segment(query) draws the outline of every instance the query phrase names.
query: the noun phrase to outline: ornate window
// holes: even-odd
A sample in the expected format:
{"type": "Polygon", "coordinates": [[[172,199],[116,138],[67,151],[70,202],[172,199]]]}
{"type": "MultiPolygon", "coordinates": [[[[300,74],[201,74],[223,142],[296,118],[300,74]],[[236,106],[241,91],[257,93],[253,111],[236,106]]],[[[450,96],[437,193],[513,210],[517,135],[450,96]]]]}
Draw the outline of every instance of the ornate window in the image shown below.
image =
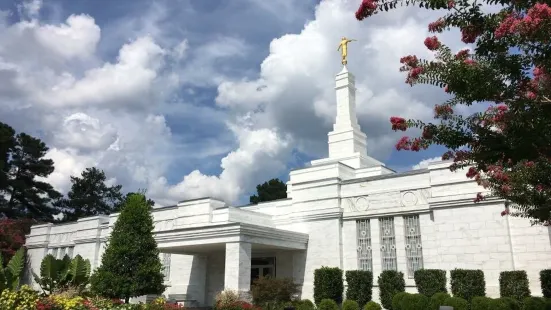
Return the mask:
{"type": "Polygon", "coordinates": [[[415,271],[423,268],[423,261],[422,248],[419,215],[413,215],[411,216],[404,216],[404,227],[406,254],[408,274],[408,278],[413,278],[415,271]]]}
{"type": "Polygon", "coordinates": [[[167,282],[170,280],[170,272],[171,258],[171,254],[169,253],[162,253],[162,260],[161,258],[163,268],[162,273],[163,273],[164,281],[167,282]]]}
{"type": "Polygon", "coordinates": [[[381,254],[382,270],[397,270],[396,246],[396,242],[394,224],[394,217],[388,217],[379,219],[380,233],[381,254]]]}
{"type": "Polygon", "coordinates": [[[372,271],[372,246],[370,230],[370,219],[364,219],[356,221],[357,233],[358,269],[361,270],[372,271]]]}

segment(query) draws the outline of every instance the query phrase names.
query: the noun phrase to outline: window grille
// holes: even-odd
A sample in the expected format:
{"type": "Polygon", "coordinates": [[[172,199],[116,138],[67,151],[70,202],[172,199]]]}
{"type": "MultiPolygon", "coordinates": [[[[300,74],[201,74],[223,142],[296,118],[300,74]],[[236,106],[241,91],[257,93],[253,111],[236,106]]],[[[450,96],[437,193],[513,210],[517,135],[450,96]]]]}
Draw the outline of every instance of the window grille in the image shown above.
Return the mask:
{"type": "Polygon", "coordinates": [[[357,233],[358,269],[368,271],[372,271],[372,246],[370,230],[370,219],[365,219],[356,221],[357,233]]]}
{"type": "Polygon", "coordinates": [[[67,249],[66,247],[61,247],[63,248],[59,248],[58,258],[61,259],[63,259],[65,257],[67,249]]]}
{"type": "Polygon", "coordinates": [[[396,246],[396,242],[394,224],[394,218],[390,217],[379,219],[380,233],[381,254],[382,270],[397,270],[396,246]]]}
{"type": "Polygon", "coordinates": [[[53,248],[51,252],[51,253],[54,258],[58,258],[58,254],[59,248],[53,248]]]}
{"type": "Polygon", "coordinates": [[[67,255],[72,259],[73,257],[74,247],[68,247],[67,251],[67,255]]]}
{"type": "Polygon", "coordinates": [[[170,272],[171,258],[171,254],[169,253],[162,253],[162,263],[163,269],[162,271],[164,279],[165,282],[169,281],[170,277],[170,272]]]}
{"type": "Polygon", "coordinates": [[[421,236],[419,216],[417,215],[404,217],[404,228],[406,253],[408,274],[408,278],[414,278],[415,271],[423,268],[423,260],[422,249],[421,236]]]}

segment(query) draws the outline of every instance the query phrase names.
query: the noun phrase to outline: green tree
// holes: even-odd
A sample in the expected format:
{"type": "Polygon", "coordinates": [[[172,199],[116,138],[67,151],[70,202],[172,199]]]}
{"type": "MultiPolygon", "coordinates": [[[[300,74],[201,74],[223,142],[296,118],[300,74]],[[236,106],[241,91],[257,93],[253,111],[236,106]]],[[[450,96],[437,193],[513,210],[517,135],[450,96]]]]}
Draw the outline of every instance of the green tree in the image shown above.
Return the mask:
{"type": "MultiPolygon", "coordinates": [[[[145,191],[139,190],[141,191],[135,192],[128,192],[125,196],[123,200],[115,207],[114,212],[120,212],[125,203],[126,200],[132,195],[137,194],[141,194],[145,195],[145,191]]],[[[155,206],[155,202],[151,199],[146,198],[147,204],[151,207],[155,206]]]]}
{"type": "Polygon", "coordinates": [[[123,196],[121,192],[122,185],[106,186],[106,175],[103,171],[95,167],[87,168],[82,172],[80,177],[71,176],[72,189],[68,192],[67,197],[57,202],[64,210],[65,216],[64,221],[73,221],[83,217],[106,214],[110,214],[117,211],[124,202],[123,196]]]}
{"type": "Polygon", "coordinates": [[[42,140],[23,133],[15,134],[14,130],[7,125],[0,122],[0,214],[9,218],[29,217],[39,220],[52,220],[54,215],[58,214],[59,210],[51,203],[62,195],[49,184],[36,178],[47,178],[54,170],[54,160],[43,158],[49,149],[42,140]]]}
{"type": "MultiPolygon", "coordinates": [[[[443,156],[444,160],[454,160],[450,167],[452,171],[468,167],[467,177],[474,179],[487,190],[478,194],[474,201],[479,202],[490,195],[511,201],[513,210],[512,215],[530,218],[533,224],[542,223],[548,225],[551,217],[551,59],[549,34],[551,30],[551,9],[549,1],[484,0],[480,1],[428,0],[364,0],[356,13],[356,18],[360,20],[379,12],[388,11],[404,5],[413,4],[423,9],[440,9],[445,12],[439,19],[428,25],[428,31],[436,33],[459,28],[463,43],[473,43],[475,47],[473,51],[465,49],[455,53],[439,41],[437,36],[427,37],[424,42],[427,48],[435,53],[435,60],[421,60],[413,55],[403,57],[401,71],[407,72],[406,82],[410,84],[430,84],[441,88],[450,95],[448,100],[435,106],[435,122],[429,123],[419,120],[406,120],[400,117],[391,117],[393,130],[420,129],[422,134],[415,138],[403,137],[395,147],[399,150],[419,151],[433,145],[440,145],[449,149],[443,156]],[[483,5],[500,5],[498,13],[484,13],[483,5]]],[[[509,207],[502,214],[509,214],[509,207]]]]}
{"type": "Polygon", "coordinates": [[[153,236],[153,219],[150,212],[151,208],[143,194],[133,194],[128,197],[109,238],[107,247],[101,261],[101,265],[91,277],[91,287],[93,292],[106,297],[124,299],[128,304],[129,298],[149,294],[161,294],[164,290],[162,268],[156,241],[153,236]]]}
{"type": "Polygon", "coordinates": [[[275,178],[263,183],[256,186],[257,194],[250,196],[250,204],[257,204],[261,202],[265,202],[280,199],[287,198],[287,189],[286,184],[277,178],[275,178]]]}
{"type": "MultiPolygon", "coordinates": [[[[10,155],[13,150],[15,146],[15,130],[6,124],[0,122],[0,193],[4,192],[7,188],[9,184],[8,181],[9,180],[8,176],[10,168],[10,155]]],[[[8,203],[3,194],[0,197],[0,206],[4,206],[8,203]]]]}

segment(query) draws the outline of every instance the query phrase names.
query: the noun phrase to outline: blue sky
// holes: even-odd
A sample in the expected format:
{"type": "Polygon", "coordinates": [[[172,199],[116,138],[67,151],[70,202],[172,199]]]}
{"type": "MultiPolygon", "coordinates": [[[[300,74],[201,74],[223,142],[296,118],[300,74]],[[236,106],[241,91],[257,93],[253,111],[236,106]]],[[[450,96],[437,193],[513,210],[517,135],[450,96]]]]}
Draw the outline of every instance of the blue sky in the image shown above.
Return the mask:
{"type": "MultiPolygon", "coordinates": [[[[360,123],[368,138],[368,152],[395,170],[407,170],[423,161],[439,157],[444,150],[435,148],[419,153],[394,151],[394,144],[401,135],[390,130],[389,117],[396,115],[430,120],[432,107],[446,98],[441,89],[422,86],[412,88],[404,83],[405,76],[398,71],[400,57],[409,54],[432,58],[423,45],[428,23],[436,19],[438,13],[403,9],[359,23],[353,16],[360,0],[272,0],[156,0],[2,1],[0,7],[3,13],[0,34],[4,46],[0,50],[1,97],[0,120],[16,128],[41,137],[51,148],[48,156],[56,162],[56,170],[48,180],[64,193],[70,187],[69,176],[79,174],[85,167],[97,166],[105,170],[112,182],[123,184],[126,191],[147,187],[149,195],[162,205],[189,198],[212,196],[237,204],[245,203],[257,184],[276,176],[287,181],[289,169],[303,167],[308,161],[327,156],[327,136],[335,116],[334,75],[341,69],[336,45],[343,34],[359,40],[350,47],[349,70],[356,75],[358,94],[357,110],[360,123]]],[[[455,32],[441,38],[460,50],[455,32]]]]}

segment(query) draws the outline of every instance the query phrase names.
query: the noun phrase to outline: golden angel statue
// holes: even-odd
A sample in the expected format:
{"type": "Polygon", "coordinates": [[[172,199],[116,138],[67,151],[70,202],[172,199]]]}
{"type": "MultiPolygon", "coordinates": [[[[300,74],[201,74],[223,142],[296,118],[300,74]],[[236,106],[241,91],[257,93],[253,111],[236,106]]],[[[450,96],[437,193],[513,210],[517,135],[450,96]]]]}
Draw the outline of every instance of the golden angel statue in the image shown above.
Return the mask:
{"type": "Polygon", "coordinates": [[[351,39],[345,38],[347,37],[342,37],[338,48],[337,51],[341,50],[342,61],[341,61],[343,65],[346,65],[347,63],[347,54],[348,56],[347,49],[347,44],[353,41],[357,41],[358,40],[351,39]]]}

